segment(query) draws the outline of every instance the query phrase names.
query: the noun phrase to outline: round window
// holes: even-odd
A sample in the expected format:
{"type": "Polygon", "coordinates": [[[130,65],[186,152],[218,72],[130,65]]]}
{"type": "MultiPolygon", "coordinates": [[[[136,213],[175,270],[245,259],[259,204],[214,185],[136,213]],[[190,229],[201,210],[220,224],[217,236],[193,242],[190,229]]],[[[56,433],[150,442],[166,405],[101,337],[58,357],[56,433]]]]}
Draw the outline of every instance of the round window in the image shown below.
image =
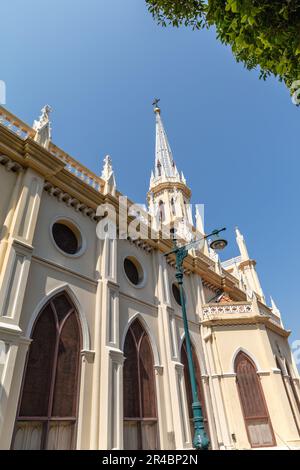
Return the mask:
{"type": "Polygon", "coordinates": [[[124,261],[124,269],[127,277],[131,283],[137,286],[137,285],[141,284],[144,278],[143,270],[139,262],[134,258],[130,257],[126,257],[124,261]]]}
{"type": "MultiPolygon", "coordinates": [[[[172,286],[172,292],[176,302],[180,307],[181,305],[180,290],[178,285],[177,283],[173,283],[172,286]]],[[[184,292],[184,296],[185,298],[185,294],[184,292]]]]}
{"type": "Polygon", "coordinates": [[[52,232],[53,238],[57,246],[64,252],[68,254],[73,255],[79,251],[81,247],[81,239],[79,231],[74,227],[74,228],[62,221],[54,223],[52,227],[52,232]]]}

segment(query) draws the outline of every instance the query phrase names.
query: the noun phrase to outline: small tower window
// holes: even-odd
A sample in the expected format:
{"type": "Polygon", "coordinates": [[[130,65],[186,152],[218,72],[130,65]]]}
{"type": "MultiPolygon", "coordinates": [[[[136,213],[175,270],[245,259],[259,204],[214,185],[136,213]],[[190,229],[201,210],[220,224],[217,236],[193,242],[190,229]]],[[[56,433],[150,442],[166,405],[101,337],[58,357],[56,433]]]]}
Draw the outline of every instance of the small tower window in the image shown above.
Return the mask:
{"type": "Polygon", "coordinates": [[[176,216],[174,215],[176,215],[176,210],[174,198],[172,196],[171,201],[171,207],[172,215],[176,216]]]}
{"type": "Polygon", "coordinates": [[[158,176],[161,176],[161,164],[158,160],[157,166],[158,176]]]}
{"type": "Polygon", "coordinates": [[[159,218],[160,222],[164,222],[165,220],[165,212],[164,203],[165,202],[161,201],[159,203],[159,218]]]}

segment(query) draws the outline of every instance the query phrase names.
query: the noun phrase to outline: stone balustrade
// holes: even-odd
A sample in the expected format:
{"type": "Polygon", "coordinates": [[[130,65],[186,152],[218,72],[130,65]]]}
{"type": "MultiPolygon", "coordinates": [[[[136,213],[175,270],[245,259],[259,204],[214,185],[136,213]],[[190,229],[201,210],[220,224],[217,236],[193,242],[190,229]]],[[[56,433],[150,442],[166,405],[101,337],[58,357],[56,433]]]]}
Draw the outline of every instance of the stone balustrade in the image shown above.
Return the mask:
{"type": "Polygon", "coordinates": [[[278,316],[274,314],[270,308],[260,302],[233,302],[231,303],[219,303],[205,304],[203,307],[203,313],[204,319],[218,319],[223,318],[244,317],[248,317],[260,315],[264,317],[268,317],[270,321],[282,327],[281,320],[278,316]]]}
{"type": "Polygon", "coordinates": [[[236,316],[245,315],[254,315],[255,313],[251,302],[235,302],[233,303],[228,303],[224,304],[218,303],[207,304],[203,306],[203,313],[204,317],[209,318],[224,316],[229,315],[238,315],[236,316]]]}
{"type": "MultiPolygon", "coordinates": [[[[102,179],[76,160],[51,142],[49,149],[51,153],[65,162],[67,170],[88,185],[92,187],[97,191],[102,192],[104,187],[104,182],[102,179]]],[[[36,132],[34,129],[22,121],[4,108],[0,106],[0,123],[23,139],[31,138],[34,139],[36,132]]]]}

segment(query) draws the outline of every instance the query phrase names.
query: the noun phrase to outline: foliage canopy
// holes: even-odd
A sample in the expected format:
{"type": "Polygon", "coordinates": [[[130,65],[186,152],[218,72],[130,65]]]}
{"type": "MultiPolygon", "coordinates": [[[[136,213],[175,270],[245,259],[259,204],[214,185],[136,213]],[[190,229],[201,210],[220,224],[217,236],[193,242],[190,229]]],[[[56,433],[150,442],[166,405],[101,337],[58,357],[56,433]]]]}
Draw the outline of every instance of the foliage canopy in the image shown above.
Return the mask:
{"type": "Polygon", "coordinates": [[[223,44],[230,45],[237,62],[243,62],[247,69],[259,68],[262,79],[273,75],[284,81],[290,89],[293,82],[300,79],[300,0],[167,0],[146,0],[150,12],[158,23],[164,26],[170,24],[176,27],[183,25],[198,29],[215,26],[218,38],[223,44]]]}

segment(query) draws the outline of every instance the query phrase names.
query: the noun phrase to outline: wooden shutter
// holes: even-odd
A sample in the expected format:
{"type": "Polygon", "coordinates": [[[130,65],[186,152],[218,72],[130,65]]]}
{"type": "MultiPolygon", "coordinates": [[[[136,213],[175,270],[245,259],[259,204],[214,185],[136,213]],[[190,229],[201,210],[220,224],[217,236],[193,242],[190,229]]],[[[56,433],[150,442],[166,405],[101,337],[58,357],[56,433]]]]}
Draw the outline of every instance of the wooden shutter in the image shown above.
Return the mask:
{"type": "Polygon", "coordinates": [[[247,433],[251,447],[264,447],[277,445],[275,439],[263,391],[255,366],[249,357],[245,353],[241,352],[237,355],[235,362],[236,380],[247,433]]]}

